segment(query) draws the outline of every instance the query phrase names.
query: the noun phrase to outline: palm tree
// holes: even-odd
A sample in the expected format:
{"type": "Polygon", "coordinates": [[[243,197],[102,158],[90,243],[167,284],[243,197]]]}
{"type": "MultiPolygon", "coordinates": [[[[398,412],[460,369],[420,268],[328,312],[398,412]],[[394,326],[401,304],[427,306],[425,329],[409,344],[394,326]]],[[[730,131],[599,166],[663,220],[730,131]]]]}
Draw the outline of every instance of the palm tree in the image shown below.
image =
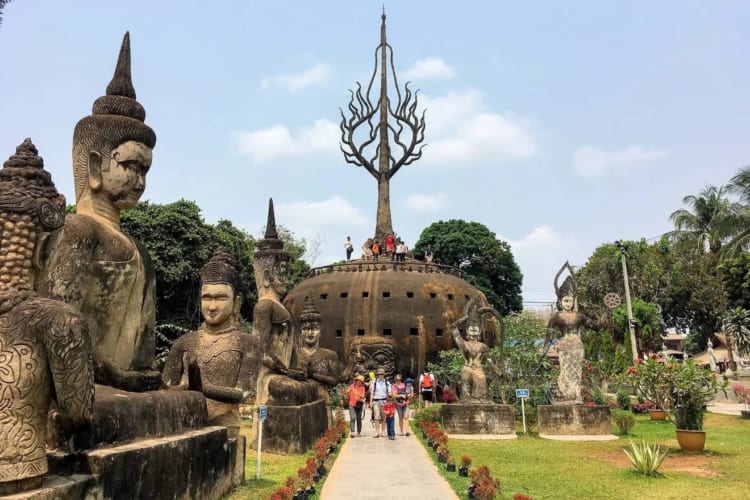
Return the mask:
{"type": "Polygon", "coordinates": [[[708,248],[711,255],[718,256],[723,244],[727,242],[736,232],[737,221],[734,215],[737,207],[727,196],[727,188],[708,185],[697,195],[689,195],[683,198],[683,204],[687,205],[690,209],[680,209],[670,214],[670,219],[675,226],[675,230],[667,234],[670,239],[692,241],[701,249],[708,248]]]}
{"type": "Polygon", "coordinates": [[[0,0],[0,27],[2,24],[2,12],[5,7],[10,1],[11,0],[0,0]]]}
{"type": "Polygon", "coordinates": [[[737,230],[725,247],[725,253],[730,257],[734,257],[742,251],[750,249],[750,165],[740,169],[730,182],[726,189],[739,197],[740,203],[733,203],[733,213],[734,225],[737,230]]]}
{"type": "Polygon", "coordinates": [[[750,355],[750,311],[737,307],[728,311],[724,318],[725,330],[727,334],[728,344],[729,350],[733,345],[742,356],[750,355]]]}

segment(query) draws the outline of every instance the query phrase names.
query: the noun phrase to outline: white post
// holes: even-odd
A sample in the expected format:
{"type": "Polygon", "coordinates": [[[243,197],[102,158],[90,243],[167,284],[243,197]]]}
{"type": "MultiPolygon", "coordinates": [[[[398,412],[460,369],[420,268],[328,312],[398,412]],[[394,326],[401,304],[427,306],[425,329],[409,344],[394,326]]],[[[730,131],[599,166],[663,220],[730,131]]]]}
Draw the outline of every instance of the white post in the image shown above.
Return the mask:
{"type": "Polygon", "coordinates": [[[524,404],[525,398],[521,398],[522,407],[522,411],[523,431],[525,435],[527,433],[525,415],[525,406],[524,404]]]}
{"type": "Polygon", "coordinates": [[[263,419],[260,419],[260,410],[258,413],[258,430],[257,449],[256,472],[256,480],[260,480],[261,476],[261,457],[262,439],[263,419]]]}

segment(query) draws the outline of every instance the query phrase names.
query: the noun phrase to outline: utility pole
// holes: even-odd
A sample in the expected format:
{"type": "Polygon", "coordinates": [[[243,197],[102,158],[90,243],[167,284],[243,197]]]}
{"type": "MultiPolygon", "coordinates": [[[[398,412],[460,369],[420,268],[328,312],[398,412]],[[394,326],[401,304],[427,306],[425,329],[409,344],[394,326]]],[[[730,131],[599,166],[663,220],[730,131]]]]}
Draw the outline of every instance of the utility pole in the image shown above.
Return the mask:
{"type": "Polygon", "coordinates": [[[631,347],[633,360],[638,359],[638,353],[634,325],[629,284],[628,274],[626,262],[626,248],[619,240],[614,243],[619,250],[621,255],[621,261],[623,272],[625,291],[627,313],[631,347]]]}

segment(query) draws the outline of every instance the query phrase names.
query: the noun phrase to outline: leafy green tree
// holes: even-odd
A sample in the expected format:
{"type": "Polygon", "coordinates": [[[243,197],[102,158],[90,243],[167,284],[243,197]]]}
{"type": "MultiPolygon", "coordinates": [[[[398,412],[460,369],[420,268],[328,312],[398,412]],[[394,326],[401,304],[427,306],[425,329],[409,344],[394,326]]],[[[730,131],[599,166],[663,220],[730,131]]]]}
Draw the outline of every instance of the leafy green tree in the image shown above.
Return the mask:
{"type": "Polygon", "coordinates": [[[424,258],[424,252],[428,244],[432,246],[435,262],[460,268],[465,274],[465,279],[485,294],[489,303],[503,315],[522,310],[521,288],[523,276],[513,257],[509,243],[498,239],[486,226],[479,223],[453,219],[454,220],[435,222],[423,230],[414,248],[415,258],[424,258]]]}
{"type": "MultiPolygon", "coordinates": [[[[637,298],[632,301],[633,320],[639,349],[641,353],[658,351],[662,343],[661,334],[664,331],[662,317],[658,305],[637,298]]],[[[624,332],[628,330],[628,317],[625,303],[613,310],[613,323],[620,330],[624,332]]]]}
{"type": "Polygon", "coordinates": [[[726,260],[719,266],[722,282],[729,307],[740,307],[750,310],[750,253],[745,252],[735,258],[726,260]]]}
{"type": "Polygon", "coordinates": [[[742,307],[737,307],[727,312],[725,316],[725,328],[726,332],[730,338],[731,345],[736,348],[740,355],[745,356],[750,355],[750,310],[743,309],[742,307]]]}

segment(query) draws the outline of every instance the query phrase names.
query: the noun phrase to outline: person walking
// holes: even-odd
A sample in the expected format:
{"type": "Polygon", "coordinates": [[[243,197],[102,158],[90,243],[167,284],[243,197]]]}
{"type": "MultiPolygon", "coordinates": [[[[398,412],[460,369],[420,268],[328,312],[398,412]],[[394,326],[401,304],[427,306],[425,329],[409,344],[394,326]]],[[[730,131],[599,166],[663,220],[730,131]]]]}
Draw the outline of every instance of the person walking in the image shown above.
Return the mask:
{"type": "Polygon", "coordinates": [[[386,256],[390,257],[392,261],[396,258],[394,257],[395,251],[395,238],[392,234],[388,234],[385,241],[386,249],[386,256]]]}
{"type": "Polygon", "coordinates": [[[395,440],[395,419],[396,407],[394,397],[392,394],[387,396],[387,400],[383,407],[383,411],[386,420],[387,434],[389,440],[395,440]]]}
{"type": "Polygon", "coordinates": [[[429,407],[433,400],[434,392],[435,380],[433,375],[429,373],[429,372],[426,366],[423,373],[419,376],[419,389],[422,399],[425,403],[425,407],[429,407]]]}
{"type": "Polygon", "coordinates": [[[424,254],[425,258],[426,263],[432,263],[433,261],[433,251],[431,245],[428,245],[426,249],[424,254]]]}
{"type": "Polygon", "coordinates": [[[400,239],[396,242],[395,253],[396,261],[399,261],[398,262],[402,261],[404,244],[403,243],[400,239]]]}
{"type": "Polygon", "coordinates": [[[375,240],[372,247],[373,258],[374,262],[378,262],[379,257],[381,252],[381,249],[378,241],[376,240],[375,240]]]}
{"type": "Polygon", "coordinates": [[[385,370],[379,367],[376,371],[376,378],[371,382],[370,393],[370,404],[372,411],[375,424],[376,433],[374,437],[377,438],[381,435],[386,435],[385,423],[386,424],[383,411],[383,407],[392,390],[391,385],[385,378],[385,370]]]}
{"type": "Polygon", "coordinates": [[[400,257],[401,262],[405,262],[405,259],[409,249],[408,245],[404,242],[402,242],[402,246],[401,250],[400,257]]]}
{"type": "Polygon", "coordinates": [[[409,418],[409,408],[410,400],[413,394],[413,390],[411,385],[402,381],[401,374],[396,374],[392,390],[392,394],[395,399],[396,409],[398,416],[399,432],[399,436],[410,435],[408,422],[409,418]],[[406,426],[406,432],[403,431],[406,426]]]}
{"type": "Polygon", "coordinates": [[[357,437],[361,436],[363,414],[364,410],[365,394],[366,390],[364,382],[365,380],[363,375],[357,375],[347,389],[347,395],[349,402],[350,430],[350,437],[355,437],[354,433],[356,426],[357,437]]]}
{"type": "Polygon", "coordinates": [[[346,257],[347,261],[349,261],[353,252],[353,245],[351,241],[350,236],[346,236],[346,240],[344,245],[346,253],[346,257]]]}

